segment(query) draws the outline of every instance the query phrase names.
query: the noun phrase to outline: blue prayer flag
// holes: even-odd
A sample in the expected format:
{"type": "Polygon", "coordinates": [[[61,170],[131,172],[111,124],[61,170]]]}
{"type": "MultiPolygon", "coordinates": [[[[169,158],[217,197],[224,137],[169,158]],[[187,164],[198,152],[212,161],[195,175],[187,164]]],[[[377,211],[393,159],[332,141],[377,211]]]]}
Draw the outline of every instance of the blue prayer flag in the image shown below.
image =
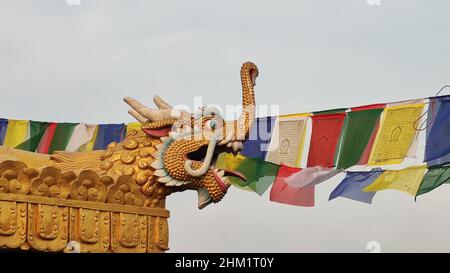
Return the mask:
{"type": "Polygon", "coordinates": [[[102,125],[98,125],[97,137],[96,138],[94,146],[94,150],[103,150],[112,142],[120,142],[125,138],[126,128],[125,124],[100,124],[102,125]]]}
{"type": "Polygon", "coordinates": [[[363,189],[372,183],[375,179],[379,177],[383,172],[381,168],[375,168],[370,171],[366,172],[347,172],[347,174],[343,181],[336,187],[330,195],[329,200],[335,199],[340,196],[346,198],[366,203],[371,204],[373,198],[376,192],[364,192],[363,189]]]}
{"type": "Polygon", "coordinates": [[[430,102],[427,121],[426,144],[424,161],[428,162],[428,166],[432,163],[435,165],[450,162],[450,143],[448,140],[450,133],[450,96],[441,96],[443,97],[430,98],[430,102]]]}
{"type": "Polygon", "coordinates": [[[3,145],[6,134],[8,124],[8,120],[6,119],[0,119],[0,145],[3,145]]]}
{"type": "Polygon", "coordinates": [[[262,118],[257,118],[252,127],[249,134],[249,138],[243,143],[243,149],[241,153],[243,155],[252,158],[256,158],[264,160],[268,150],[273,132],[276,117],[264,117],[262,118]]]}

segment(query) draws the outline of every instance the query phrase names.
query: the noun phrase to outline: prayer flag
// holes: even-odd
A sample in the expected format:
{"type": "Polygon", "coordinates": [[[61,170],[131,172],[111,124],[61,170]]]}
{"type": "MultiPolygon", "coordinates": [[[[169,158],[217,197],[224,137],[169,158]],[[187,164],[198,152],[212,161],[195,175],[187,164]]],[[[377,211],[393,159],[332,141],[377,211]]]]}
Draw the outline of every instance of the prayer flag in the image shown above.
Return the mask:
{"type": "Polygon", "coordinates": [[[372,149],[369,160],[369,165],[375,165],[398,164],[402,162],[409,150],[412,142],[417,133],[415,126],[423,111],[424,104],[410,104],[408,105],[403,105],[386,107],[383,113],[380,128],[376,137],[373,149],[372,149]]]}
{"type": "MultiPolygon", "coordinates": [[[[443,157],[449,158],[448,156],[450,152],[450,96],[442,96],[444,97],[432,98],[430,100],[430,108],[428,112],[427,127],[427,135],[425,153],[425,161],[430,161],[442,158],[443,157]]],[[[445,163],[445,159],[438,163],[445,163]]]]}
{"type": "MultiPolygon", "coordinates": [[[[429,107],[427,111],[428,113],[427,117],[426,130],[426,139],[427,141],[435,118],[437,113],[440,106],[440,102],[439,98],[442,98],[440,97],[431,97],[429,101],[429,107]]],[[[442,165],[450,162],[450,153],[444,156],[433,160],[427,161],[426,162],[428,166],[431,166],[442,165]]]]}
{"type": "MultiPolygon", "coordinates": [[[[219,156],[222,156],[222,160],[226,161],[230,166],[235,166],[231,169],[241,172],[245,176],[247,180],[245,182],[238,178],[230,177],[230,181],[234,184],[235,183],[241,186],[241,187],[246,186],[261,196],[274,181],[279,167],[278,165],[255,158],[251,158],[240,155],[234,156],[229,153],[224,153],[219,156]]],[[[217,166],[215,167],[219,168],[222,166],[217,166]]]]}
{"type": "Polygon", "coordinates": [[[33,121],[29,121],[29,127],[30,135],[29,139],[24,142],[23,142],[16,147],[18,149],[24,150],[32,152],[35,152],[38,147],[39,143],[43,136],[49,124],[48,122],[33,121]]]}
{"type": "Polygon", "coordinates": [[[9,147],[14,148],[26,140],[28,135],[29,125],[29,121],[25,120],[9,120],[8,125],[7,131],[5,137],[4,144],[2,145],[9,147]]]}
{"type": "MultiPolygon", "coordinates": [[[[239,154],[235,156],[231,153],[228,153],[224,152],[220,154],[219,154],[216,162],[215,167],[216,168],[223,170],[237,170],[238,167],[245,158],[245,157],[239,154]]],[[[240,189],[247,191],[254,191],[248,187],[242,180],[235,177],[229,177],[229,181],[235,186],[240,189]]]]}
{"type": "Polygon", "coordinates": [[[312,131],[307,166],[310,167],[318,166],[327,167],[334,167],[334,162],[335,154],[339,141],[342,127],[346,114],[344,113],[332,114],[316,115],[312,116],[312,131]]]}
{"type": "Polygon", "coordinates": [[[128,124],[126,130],[127,134],[132,131],[133,131],[133,130],[138,132],[141,131],[142,124],[139,122],[133,122],[128,124]]]}
{"type": "Polygon", "coordinates": [[[242,155],[252,158],[257,158],[263,160],[266,158],[267,150],[268,152],[276,117],[264,117],[262,118],[257,118],[252,127],[250,131],[248,139],[244,141],[243,146],[242,155]]]}
{"type": "Polygon", "coordinates": [[[374,130],[369,139],[368,143],[365,148],[362,154],[360,159],[357,164],[358,165],[365,165],[368,163],[371,151],[372,151],[379,128],[380,124],[379,120],[378,120],[375,125],[374,130]]]}
{"type": "Polygon", "coordinates": [[[343,180],[333,191],[330,195],[329,200],[332,200],[338,197],[342,197],[370,204],[372,203],[372,200],[376,192],[365,192],[362,190],[369,185],[382,174],[381,168],[376,168],[371,171],[363,172],[347,172],[346,176],[343,180]]]}
{"type": "Polygon", "coordinates": [[[47,154],[49,150],[52,140],[54,136],[55,131],[57,124],[58,123],[50,123],[45,132],[38,146],[37,151],[37,152],[45,154],[47,154]]]}
{"type": "Polygon", "coordinates": [[[450,166],[444,166],[446,167],[429,168],[428,171],[424,177],[422,182],[417,193],[417,196],[427,193],[433,190],[441,185],[445,183],[450,183],[450,166]]]}
{"type": "Polygon", "coordinates": [[[270,193],[270,200],[275,202],[298,206],[310,207],[314,207],[314,202],[315,186],[308,186],[299,188],[295,188],[286,183],[285,179],[290,176],[301,171],[301,169],[287,166],[281,165],[278,171],[275,181],[272,186],[270,193]]]}
{"type": "Polygon", "coordinates": [[[94,150],[104,150],[110,143],[114,142],[118,142],[122,141],[125,137],[126,129],[124,124],[100,124],[102,125],[98,125],[98,129],[96,141],[95,140],[94,150]]]}
{"type": "Polygon", "coordinates": [[[387,189],[394,189],[405,192],[411,195],[416,196],[420,185],[426,171],[426,166],[414,166],[399,170],[386,170],[371,184],[362,190],[366,192],[370,192],[377,191],[387,189]]]}
{"type": "Polygon", "coordinates": [[[363,153],[378,122],[383,109],[370,109],[372,110],[352,111],[347,113],[347,118],[345,121],[342,136],[342,144],[340,148],[337,165],[337,169],[345,169],[357,164],[363,154],[363,153]]]}
{"type": "Polygon", "coordinates": [[[5,138],[8,124],[8,120],[6,119],[0,119],[0,145],[3,145],[5,138]]]}
{"type": "Polygon", "coordinates": [[[294,115],[280,116],[277,120],[272,138],[271,137],[270,148],[266,160],[278,164],[285,164],[291,166],[300,166],[305,136],[306,124],[310,114],[300,114],[298,115],[294,115]]]}
{"type": "Polygon", "coordinates": [[[93,125],[81,123],[81,124],[76,125],[74,129],[73,130],[72,134],[66,148],[66,151],[74,152],[78,150],[81,146],[85,144],[91,140],[94,134],[97,125],[93,125]]]}
{"type": "Polygon", "coordinates": [[[79,148],[78,151],[83,152],[93,151],[94,146],[97,138],[98,129],[98,125],[94,125],[95,127],[92,138],[86,143],[79,148]]]}
{"type": "Polygon", "coordinates": [[[74,129],[77,125],[76,123],[58,123],[55,129],[53,138],[52,139],[48,152],[48,154],[52,154],[56,151],[65,151],[68,144],[72,135],[72,133],[74,129]]]}
{"type": "Polygon", "coordinates": [[[300,188],[302,187],[316,185],[325,181],[331,178],[341,171],[333,168],[325,168],[320,166],[316,166],[312,167],[305,168],[298,172],[285,179],[286,183],[295,188],[300,188]]]}

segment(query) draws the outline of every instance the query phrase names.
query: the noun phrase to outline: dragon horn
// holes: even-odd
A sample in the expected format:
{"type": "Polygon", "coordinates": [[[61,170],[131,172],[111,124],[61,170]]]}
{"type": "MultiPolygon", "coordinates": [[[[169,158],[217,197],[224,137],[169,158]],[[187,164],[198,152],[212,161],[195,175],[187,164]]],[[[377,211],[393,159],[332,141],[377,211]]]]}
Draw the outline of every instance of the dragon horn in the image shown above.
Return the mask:
{"type": "Polygon", "coordinates": [[[242,113],[237,121],[237,125],[236,128],[237,132],[235,135],[237,140],[244,140],[249,133],[255,119],[255,99],[254,90],[255,82],[259,72],[257,66],[251,62],[247,62],[242,65],[240,73],[241,77],[242,91],[242,104],[243,106],[242,113]]]}

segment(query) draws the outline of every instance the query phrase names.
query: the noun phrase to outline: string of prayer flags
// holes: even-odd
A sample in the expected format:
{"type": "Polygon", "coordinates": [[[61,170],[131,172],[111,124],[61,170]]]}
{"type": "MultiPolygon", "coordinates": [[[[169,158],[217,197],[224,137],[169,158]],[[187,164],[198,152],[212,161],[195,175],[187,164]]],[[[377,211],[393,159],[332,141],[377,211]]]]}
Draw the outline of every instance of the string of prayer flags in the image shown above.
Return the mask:
{"type": "Polygon", "coordinates": [[[338,174],[341,171],[333,168],[327,168],[319,166],[314,166],[316,167],[311,167],[305,168],[300,171],[293,174],[284,181],[292,187],[299,188],[309,186],[316,185],[325,181],[329,179],[338,174]]]}
{"type": "Polygon", "coordinates": [[[270,148],[266,160],[278,164],[286,164],[292,166],[300,166],[301,162],[301,157],[303,153],[303,149],[305,138],[306,125],[310,114],[299,114],[297,115],[289,115],[281,116],[277,119],[273,135],[270,144],[270,148]]]}
{"type": "Polygon", "coordinates": [[[265,159],[267,152],[269,149],[270,144],[276,117],[264,117],[256,119],[251,129],[247,140],[244,141],[243,146],[242,155],[252,158],[265,159]]]}
{"type": "Polygon", "coordinates": [[[28,127],[29,121],[25,120],[9,120],[4,142],[4,144],[2,145],[9,147],[14,148],[19,145],[27,139],[28,135],[28,127]]]}
{"type": "Polygon", "coordinates": [[[371,192],[378,191],[386,189],[395,189],[409,194],[415,197],[427,169],[426,166],[413,166],[400,170],[386,170],[371,184],[362,190],[366,192],[371,192]]]}
{"type": "Polygon", "coordinates": [[[381,115],[383,108],[370,109],[369,110],[363,109],[353,109],[349,112],[347,114],[342,132],[342,143],[340,146],[339,157],[336,166],[339,169],[345,169],[357,164],[360,160],[368,144],[381,115]]]}
{"type": "Polygon", "coordinates": [[[125,137],[126,129],[124,124],[100,124],[102,125],[98,125],[98,128],[96,140],[94,146],[94,150],[103,150],[112,142],[121,142],[125,137]]]}
{"type": "Polygon", "coordinates": [[[314,205],[315,186],[309,186],[297,188],[293,187],[286,183],[286,178],[292,175],[301,171],[301,169],[287,166],[282,164],[279,169],[275,180],[272,186],[270,193],[270,200],[275,202],[292,205],[298,206],[309,207],[313,207],[314,205]]]}
{"type": "Polygon", "coordinates": [[[29,121],[29,129],[30,135],[28,140],[27,140],[15,147],[16,149],[27,150],[25,151],[35,152],[43,135],[49,124],[48,122],[33,121],[29,121]]]}
{"type": "MultiPolygon", "coordinates": [[[[425,157],[424,161],[430,161],[439,159],[448,156],[450,152],[450,143],[449,139],[450,133],[450,96],[442,96],[444,97],[430,98],[430,108],[428,112],[429,113],[427,121],[427,130],[429,126],[429,130],[427,132],[426,144],[425,151],[425,157]]],[[[444,161],[439,163],[445,163],[444,161]]]]}
{"type": "Polygon", "coordinates": [[[1,119],[0,117],[0,145],[3,145],[5,138],[8,125],[8,120],[6,119],[1,119]]]}
{"type": "Polygon", "coordinates": [[[229,169],[238,171],[243,174],[246,178],[245,182],[238,178],[234,177],[229,178],[231,183],[244,187],[246,186],[261,196],[275,180],[279,166],[273,163],[264,161],[260,159],[246,157],[240,154],[236,156],[230,153],[221,153],[217,161],[216,167],[220,169],[229,169]],[[227,163],[227,166],[222,166],[227,163]]]}
{"type": "Polygon", "coordinates": [[[445,166],[443,167],[439,167],[429,168],[427,173],[425,175],[421,183],[418,191],[416,195],[417,196],[427,193],[433,190],[441,185],[445,183],[450,183],[450,166],[445,166]]]}
{"type": "Polygon", "coordinates": [[[342,197],[353,200],[370,204],[372,203],[372,200],[376,192],[365,192],[362,190],[369,185],[382,174],[381,168],[376,168],[370,171],[360,172],[347,172],[346,177],[342,181],[332,192],[329,197],[329,201],[334,199],[338,197],[342,197]]]}
{"type": "Polygon", "coordinates": [[[81,123],[77,125],[76,125],[73,131],[69,141],[65,150],[68,151],[73,152],[77,151],[80,147],[90,141],[93,137],[96,127],[96,125],[94,125],[81,123]]]}
{"type": "Polygon", "coordinates": [[[421,115],[424,107],[423,103],[419,104],[411,104],[386,107],[383,112],[380,129],[376,137],[374,145],[369,158],[369,165],[376,165],[399,164],[403,161],[409,150],[412,142],[417,133],[415,126],[421,115]]]}
{"type": "Polygon", "coordinates": [[[308,158],[307,167],[313,167],[317,166],[328,167],[330,168],[334,166],[335,155],[339,141],[342,127],[346,114],[344,113],[335,113],[331,114],[316,114],[312,116],[312,130],[308,158]]]}

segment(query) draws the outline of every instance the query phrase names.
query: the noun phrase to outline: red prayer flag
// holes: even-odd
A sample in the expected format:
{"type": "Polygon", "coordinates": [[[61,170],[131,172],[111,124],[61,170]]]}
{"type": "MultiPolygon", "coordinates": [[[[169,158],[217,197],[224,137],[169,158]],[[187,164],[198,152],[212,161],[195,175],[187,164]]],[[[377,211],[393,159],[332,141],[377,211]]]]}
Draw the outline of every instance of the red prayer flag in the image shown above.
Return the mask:
{"type": "Polygon", "coordinates": [[[312,132],[308,158],[307,167],[321,166],[330,168],[334,166],[334,159],[342,128],[347,113],[338,113],[336,114],[329,114],[312,116],[312,132]]]}
{"type": "Polygon", "coordinates": [[[57,126],[57,123],[51,123],[47,128],[41,140],[37,149],[37,152],[40,153],[47,154],[49,150],[52,140],[54,136],[55,130],[57,126]]]}
{"type": "Polygon", "coordinates": [[[278,172],[270,193],[270,200],[275,202],[292,205],[308,207],[314,207],[314,202],[315,186],[309,186],[297,188],[292,187],[284,181],[285,179],[295,173],[301,171],[301,169],[287,166],[281,165],[278,172]]]}

